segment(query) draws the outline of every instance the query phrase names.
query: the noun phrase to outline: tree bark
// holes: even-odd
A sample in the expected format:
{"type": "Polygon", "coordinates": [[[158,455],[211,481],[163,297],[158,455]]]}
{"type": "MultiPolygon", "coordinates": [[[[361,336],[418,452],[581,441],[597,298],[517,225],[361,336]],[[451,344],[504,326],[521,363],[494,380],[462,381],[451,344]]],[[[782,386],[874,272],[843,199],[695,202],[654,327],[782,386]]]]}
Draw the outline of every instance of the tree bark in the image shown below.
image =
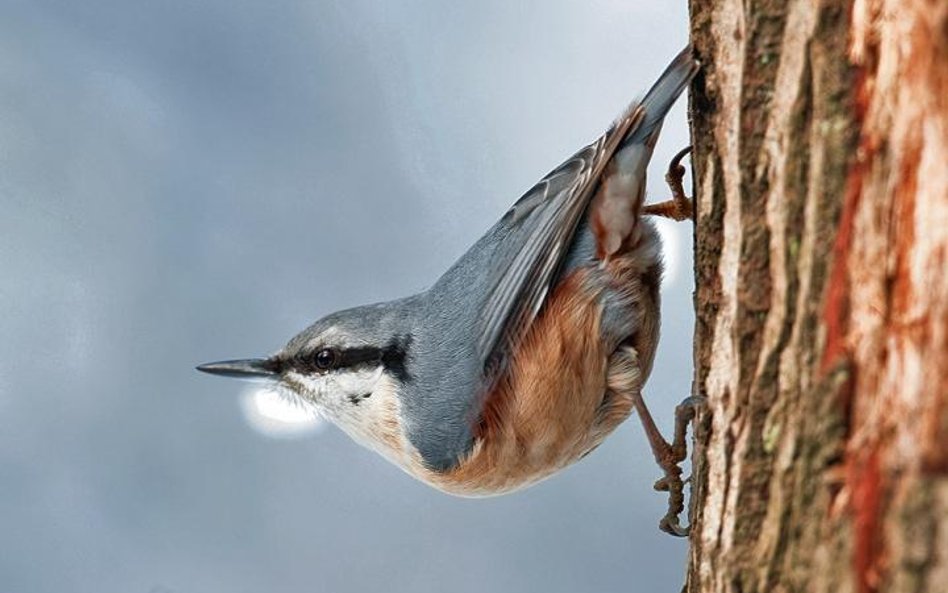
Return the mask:
{"type": "Polygon", "coordinates": [[[691,0],[691,36],[703,69],[694,83],[691,102],[696,210],[696,389],[709,401],[695,432],[691,549],[686,587],[689,592],[948,592],[948,1],[932,0],[691,0]]]}

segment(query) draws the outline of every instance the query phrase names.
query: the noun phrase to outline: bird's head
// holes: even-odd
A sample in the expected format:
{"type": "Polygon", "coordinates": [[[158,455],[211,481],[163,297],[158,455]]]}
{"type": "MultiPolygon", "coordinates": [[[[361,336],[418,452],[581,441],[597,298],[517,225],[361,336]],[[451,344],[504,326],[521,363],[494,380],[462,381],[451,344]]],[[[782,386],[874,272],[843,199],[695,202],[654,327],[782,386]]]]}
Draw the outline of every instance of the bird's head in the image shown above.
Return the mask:
{"type": "Polygon", "coordinates": [[[412,336],[397,331],[398,311],[386,305],[370,305],[337,312],[321,319],[295,336],[278,352],[270,357],[216,362],[199,365],[197,369],[207,373],[241,379],[267,382],[289,397],[313,407],[358,440],[376,449],[395,446],[392,442],[379,444],[379,439],[392,441],[400,432],[398,393],[409,377],[406,367],[412,336]]]}

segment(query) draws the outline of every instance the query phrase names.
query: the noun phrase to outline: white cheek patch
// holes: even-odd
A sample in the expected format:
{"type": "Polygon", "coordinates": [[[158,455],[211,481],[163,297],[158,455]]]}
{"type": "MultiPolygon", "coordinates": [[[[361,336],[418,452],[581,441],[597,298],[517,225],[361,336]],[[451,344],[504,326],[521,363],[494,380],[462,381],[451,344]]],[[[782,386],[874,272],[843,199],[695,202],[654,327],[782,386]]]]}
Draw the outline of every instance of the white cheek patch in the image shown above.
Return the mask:
{"type": "Polygon", "coordinates": [[[336,420],[348,414],[349,410],[362,400],[370,397],[383,373],[383,367],[363,367],[352,369],[342,369],[324,374],[306,374],[295,372],[288,373],[285,380],[288,388],[297,392],[299,396],[315,405],[329,417],[336,420]]]}
{"type": "Polygon", "coordinates": [[[294,392],[300,397],[314,404],[318,404],[321,398],[321,394],[324,390],[322,382],[315,376],[299,373],[294,371],[286,374],[282,383],[288,389],[294,392]]]}
{"type": "Polygon", "coordinates": [[[312,375],[290,372],[285,377],[286,388],[298,392],[299,396],[318,408],[320,414],[335,424],[357,442],[379,453],[413,475],[417,454],[404,437],[400,411],[400,402],[397,383],[385,374],[383,367],[361,367],[352,369],[343,369],[322,375],[316,374],[312,375]]]}
{"type": "Polygon", "coordinates": [[[372,392],[384,372],[382,367],[355,370],[345,370],[327,375],[328,379],[327,384],[329,389],[339,396],[341,396],[342,404],[352,404],[355,398],[364,398],[372,392]]]}
{"type": "Polygon", "coordinates": [[[313,401],[290,386],[281,382],[268,386],[267,390],[272,391],[278,395],[281,399],[285,400],[288,405],[296,407],[308,409],[316,413],[320,413],[318,407],[314,405],[313,401]]]}

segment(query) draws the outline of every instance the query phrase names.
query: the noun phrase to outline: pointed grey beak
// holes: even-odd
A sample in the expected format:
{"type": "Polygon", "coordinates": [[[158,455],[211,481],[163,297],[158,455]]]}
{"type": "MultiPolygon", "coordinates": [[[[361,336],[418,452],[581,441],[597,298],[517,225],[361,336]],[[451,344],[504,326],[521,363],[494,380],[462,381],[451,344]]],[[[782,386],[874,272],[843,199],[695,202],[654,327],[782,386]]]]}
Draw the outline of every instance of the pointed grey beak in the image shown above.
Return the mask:
{"type": "Polygon", "coordinates": [[[211,374],[247,380],[276,380],[279,375],[279,362],[272,359],[246,359],[244,360],[233,360],[208,363],[197,366],[196,370],[211,374]]]}

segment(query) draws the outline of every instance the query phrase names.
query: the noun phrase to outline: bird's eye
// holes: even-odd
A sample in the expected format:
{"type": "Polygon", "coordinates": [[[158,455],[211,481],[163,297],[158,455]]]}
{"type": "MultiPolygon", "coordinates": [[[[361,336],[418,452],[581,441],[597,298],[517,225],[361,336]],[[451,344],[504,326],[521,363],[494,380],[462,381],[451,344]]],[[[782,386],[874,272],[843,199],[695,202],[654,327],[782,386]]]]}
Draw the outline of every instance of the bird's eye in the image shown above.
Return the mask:
{"type": "Polygon", "coordinates": [[[317,352],[314,358],[316,367],[321,370],[328,370],[334,367],[337,363],[338,357],[336,351],[332,349],[326,348],[317,352]]]}

